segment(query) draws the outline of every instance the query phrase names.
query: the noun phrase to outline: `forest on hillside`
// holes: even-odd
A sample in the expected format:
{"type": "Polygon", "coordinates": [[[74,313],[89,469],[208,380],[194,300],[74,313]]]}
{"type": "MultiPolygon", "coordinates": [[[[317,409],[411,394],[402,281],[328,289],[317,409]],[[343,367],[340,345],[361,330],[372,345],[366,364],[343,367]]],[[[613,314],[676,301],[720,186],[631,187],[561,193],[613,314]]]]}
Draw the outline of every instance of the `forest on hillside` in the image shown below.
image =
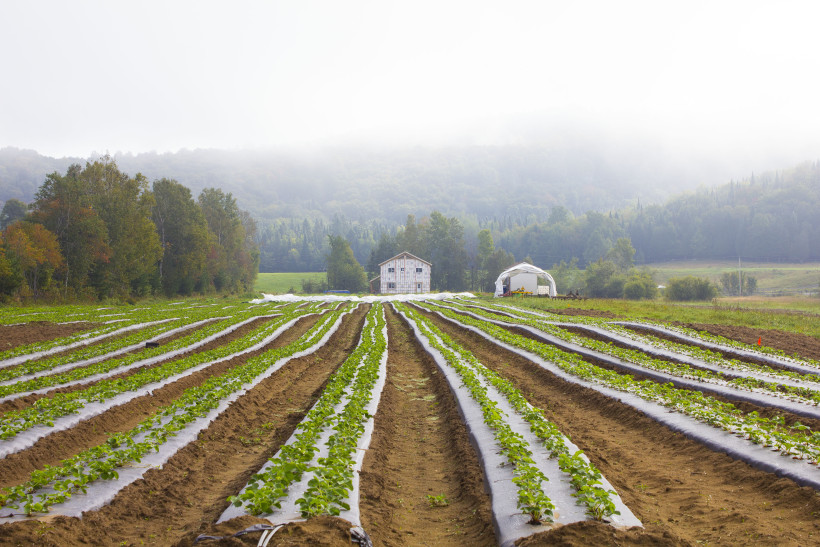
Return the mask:
{"type": "MultiPolygon", "coordinates": [[[[669,195],[676,188],[694,188],[683,183],[684,170],[674,176],[656,161],[634,162],[634,156],[618,156],[589,148],[500,146],[370,152],[334,150],[321,155],[205,150],[183,151],[173,154],[125,155],[117,160],[118,168],[149,180],[172,178],[197,192],[212,186],[225,189],[259,226],[253,239],[259,250],[260,272],[322,271],[326,266],[329,235],[345,237],[359,263],[366,265],[384,237],[399,240],[410,214],[421,228],[429,225],[434,214],[459,222],[466,257],[477,257],[481,230],[489,231],[497,248],[506,251],[513,260],[529,259],[537,265],[548,268],[574,260],[582,268],[604,256],[620,238],[630,239],[637,265],[676,259],[734,259],[795,262],[820,260],[820,162],[809,162],[793,168],[669,195]]],[[[52,168],[56,162],[33,153],[4,148],[0,153],[0,195],[8,201],[14,181],[32,181],[31,170],[52,168]]]]}
{"type": "MultiPolygon", "coordinates": [[[[640,202],[630,207],[607,213],[591,211],[577,215],[561,205],[553,206],[544,221],[528,221],[501,217],[479,220],[472,216],[456,216],[464,232],[464,245],[468,256],[476,256],[480,230],[489,230],[497,247],[505,250],[518,260],[528,258],[536,265],[547,267],[577,259],[581,268],[603,257],[621,237],[629,239],[636,251],[636,264],[685,259],[741,259],[768,262],[800,262],[820,260],[820,161],[775,173],[768,173],[679,195],[662,204],[644,205],[640,202]]],[[[261,225],[259,237],[262,271],[318,271],[324,263],[327,234],[341,235],[348,239],[358,260],[364,265],[383,234],[396,238],[403,229],[402,225],[376,221],[358,223],[337,215],[329,222],[319,219],[285,219],[261,225]]],[[[421,226],[428,222],[432,210],[416,218],[421,226]]]]}
{"type": "MultiPolygon", "coordinates": [[[[321,219],[327,224],[336,215],[357,223],[374,221],[399,225],[409,213],[420,217],[436,209],[449,216],[507,220],[521,224],[547,219],[553,206],[560,205],[574,213],[619,210],[641,200],[645,203],[660,202],[683,189],[696,187],[706,177],[699,168],[669,164],[657,153],[616,148],[611,144],[568,140],[548,146],[522,145],[384,149],[332,148],[310,152],[196,149],[169,153],[115,154],[111,156],[125,173],[139,173],[151,180],[171,177],[196,193],[207,187],[219,187],[232,194],[239,204],[262,223],[284,219],[321,219]]],[[[62,172],[73,163],[85,164],[86,158],[47,158],[32,151],[0,148],[0,202],[12,198],[29,202],[46,175],[54,171],[62,172]]]]}
{"type": "Polygon", "coordinates": [[[11,198],[3,204],[0,223],[0,299],[41,299],[69,301],[83,299],[128,299],[159,294],[169,296],[216,292],[242,292],[251,290],[258,271],[258,250],[255,243],[256,223],[246,212],[239,209],[233,197],[216,188],[204,188],[195,201],[188,187],[164,177],[150,183],[142,174],[131,176],[121,171],[112,159],[105,157],[98,161],[70,165],[64,174],[55,171],[46,176],[30,204],[11,198]]]}

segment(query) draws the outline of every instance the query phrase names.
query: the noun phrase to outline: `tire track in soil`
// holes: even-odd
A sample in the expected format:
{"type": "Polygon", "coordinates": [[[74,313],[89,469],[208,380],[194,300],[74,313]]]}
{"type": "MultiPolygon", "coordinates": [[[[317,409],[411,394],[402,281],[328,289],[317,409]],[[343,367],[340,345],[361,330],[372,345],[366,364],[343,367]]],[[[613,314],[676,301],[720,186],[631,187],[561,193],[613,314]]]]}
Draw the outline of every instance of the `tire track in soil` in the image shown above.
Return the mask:
{"type": "Polygon", "coordinates": [[[527,544],[561,541],[566,545],[610,544],[617,542],[641,544],[685,544],[746,545],[756,543],[798,546],[817,543],[820,533],[820,495],[812,489],[761,471],[709,449],[672,431],[630,407],[591,390],[563,381],[528,360],[491,343],[479,336],[430,314],[423,312],[457,342],[470,349],[483,364],[507,378],[537,407],[582,449],[613,485],[629,507],[644,522],[645,530],[622,532],[591,524],[560,528],[545,538],[533,537],[527,544]]]}
{"type": "MultiPolygon", "coordinates": [[[[46,465],[56,465],[62,460],[89,448],[104,443],[112,433],[130,430],[161,407],[170,404],[187,389],[201,384],[214,376],[220,375],[235,367],[243,364],[249,359],[272,349],[285,346],[297,339],[319,320],[319,316],[313,315],[303,318],[262,349],[221,362],[179,379],[148,394],[132,400],[82,422],[72,428],[54,433],[38,440],[32,447],[0,459],[0,487],[16,485],[28,479],[31,472],[46,465]]],[[[229,334],[230,339],[221,339],[211,342],[221,346],[259,326],[257,321],[245,327],[229,334]]]]}
{"type": "MultiPolygon", "coordinates": [[[[198,440],[185,446],[160,469],[149,470],[142,478],[123,489],[110,504],[97,511],[85,513],[82,519],[67,517],[45,517],[38,520],[0,525],[0,539],[25,545],[125,544],[190,545],[199,534],[231,533],[264,520],[249,516],[224,523],[218,527],[213,524],[228,505],[227,498],[237,493],[268,458],[272,456],[290,436],[320,395],[330,376],[357,345],[368,306],[362,306],[343,319],[343,323],[327,344],[311,355],[292,360],[279,370],[236,401],[204,431],[200,433],[198,440]]],[[[243,544],[238,540],[221,544],[243,544]]],[[[259,535],[251,536],[254,546],[259,535]]]]}
{"type": "Polygon", "coordinates": [[[375,429],[362,469],[360,507],[363,526],[376,545],[496,545],[491,517],[490,501],[483,487],[483,473],[448,385],[436,366],[416,341],[410,327],[386,304],[389,344],[388,351],[387,380],[375,419],[375,429]],[[449,505],[434,508],[428,496],[443,495],[449,505]]]}

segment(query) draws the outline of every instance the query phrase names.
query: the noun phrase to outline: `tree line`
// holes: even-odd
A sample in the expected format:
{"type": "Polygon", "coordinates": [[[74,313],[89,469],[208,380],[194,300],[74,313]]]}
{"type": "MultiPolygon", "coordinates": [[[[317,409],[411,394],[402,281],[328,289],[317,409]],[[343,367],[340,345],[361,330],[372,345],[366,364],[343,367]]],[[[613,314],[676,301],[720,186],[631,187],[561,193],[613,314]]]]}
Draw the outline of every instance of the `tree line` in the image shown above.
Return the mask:
{"type": "Polygon", "coordinates": [[[97,161],[71,165],[64,174],[52,172],[39,187],[31,204],[10,200],[5,203],[0,221],[0,295],[68,300],[81,299],[131,298],[159,294],[168,296],[215,292],[242,292],[251,290],[258,270],[259,253],[256,241],[256,223],[247,212],[238,209],[235,197],[216,188],[204,188],[195,201],[188,187],[165,177],[151,183],[141,174],[132,177],[121,171],[114,160],[107,156],[97,161]]]}
{"type": "MultiPolygon", "coordinates": [[[[644,206],[638,200],[633,206],[605,213],[592,210],[578,216],[564,206],[554,205],[544,220],[522,219],[503,215],[480,218],[466,214],[450,217],[458,220],[468,257],[476,256],[480,233],[488,230],[497,247],[520,259],[528,258],[536,265],[553,268],[576,261],[577,266],[584,269],[606,255],[622,237],[628,239],[635,250],[634,262],[639,265],[670,260],[694,259],[730,259],[741,257],[745,260],[802,262],[820,260],[820,161],[778,173],[766,174],[679,196],[661,205],[644,206]]],[[[260,228],[261,271],[321,271],[328,253],[328,235],[341,236],[348,240],[356,258],[362,264],[368,263],[373,249],[380,256],[390,240],[400,241],[405,227],[380,220],[352,221],[338,214],[329,223],[320,219],[282,219],[260,228]]],[[[481,265],[470,259],[465,262],[468,287],[481,265]]],[[[434,224],[432,216],[419,222],[434,224]]],[[[373,217],[381,218],[377,210],[373,217]]]]}
{"type": "Polygon", "coordinates": [[[800,262],[820,260],[820,162],[808,163],[781,173],[767,174],[675,197],[662,205],[643,206],[637,202],[633,207],[609,213],[591,212],[575,217],[566,208],[554,207],[548,221],[492,230],[500,245],[517,255],[531,254],[537,264],[554,264],[576,258],[583,267],[594,262],[611,248],[619,238],[628,238],[636,250],[635,262],[639,264],[686,259],[727,259],[738,258],[766,262],[800,262]]]}

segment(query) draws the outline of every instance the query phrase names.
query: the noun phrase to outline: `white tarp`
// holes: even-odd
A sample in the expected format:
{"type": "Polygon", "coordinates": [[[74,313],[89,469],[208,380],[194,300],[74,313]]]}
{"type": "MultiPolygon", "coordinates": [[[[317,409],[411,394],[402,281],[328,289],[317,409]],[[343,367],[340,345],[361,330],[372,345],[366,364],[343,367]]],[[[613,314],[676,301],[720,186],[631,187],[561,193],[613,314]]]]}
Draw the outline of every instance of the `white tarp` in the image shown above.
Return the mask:
{"type": "Polygon", "coordinates": [[[516,275],[528,273],[543,277],[549,285],[549,297],[557,296],[557,291],[555,282],[551,275],[542,269],[527,263],[520,263],[502,272],[497,279],[495,285],[495,296],[498,297],[504,295],[504,281],[509,278],[516,275]]]}

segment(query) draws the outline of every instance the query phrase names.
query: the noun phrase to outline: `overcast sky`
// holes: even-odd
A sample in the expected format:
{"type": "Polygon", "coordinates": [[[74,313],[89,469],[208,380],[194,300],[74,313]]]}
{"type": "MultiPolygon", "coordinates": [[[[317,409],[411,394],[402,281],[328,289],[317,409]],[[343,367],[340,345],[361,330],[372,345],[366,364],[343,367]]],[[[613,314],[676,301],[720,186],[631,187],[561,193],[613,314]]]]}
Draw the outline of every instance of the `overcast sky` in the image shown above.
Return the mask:
{"type": "Polygon", "coordinates": [[[207,147],[225,148],[370,143],[410,144],[513,143],[550,138],[577,125],[617,140],[635,136],[672,149],[721,154],[768,155],[786,162],[820,158],[820,2],[690,1],[401,1],[163,1],[1,0],[0,5],[0,41],[2,77],[0,88],[0,146],[29,148],[50,156],[87,156],[94,152],[160,152],[207,147]]]}

